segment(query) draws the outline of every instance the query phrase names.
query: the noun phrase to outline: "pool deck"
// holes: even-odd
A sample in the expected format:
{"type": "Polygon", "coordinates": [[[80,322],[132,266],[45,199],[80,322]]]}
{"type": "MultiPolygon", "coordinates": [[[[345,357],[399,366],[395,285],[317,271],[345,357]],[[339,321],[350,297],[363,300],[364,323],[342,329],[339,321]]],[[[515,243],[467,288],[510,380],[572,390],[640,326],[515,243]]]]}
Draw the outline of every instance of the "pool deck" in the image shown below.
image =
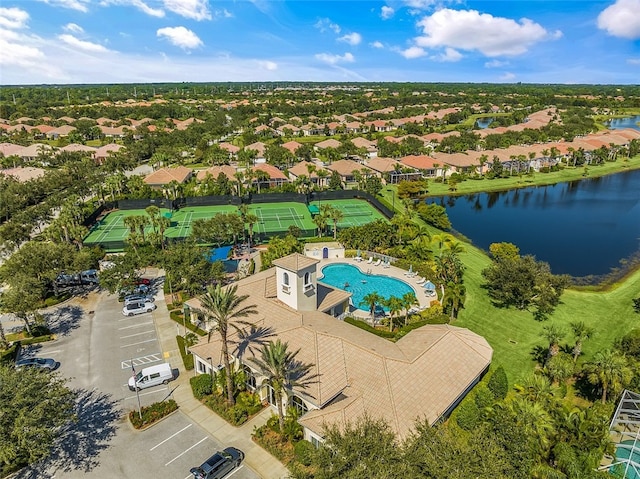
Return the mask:
{"type": "MultiPolygon", "coordinates": [[[[363,274],[367,274],[368,270],[373,275],[382,275],[391,277],[404,282],[410,286],[414,291],[419,304],[419,309],[425,309],[429,307],[432,301],[437,300],[437,295],[429,296],[426,294],[422,284],[416,284],[421,277],[417,275],[413,276],[407,276],[407,271],[403,269],[390,265],[386,268],[382,263],[375,267],[376,261],[369,264],[367,260],[363,259],[357,262],[354,258],[329,258],[320,260],[318,275],[320,276],[322,268],[327,265],[339,263],[352,265],[360,269],[363,274]]],[[[368,318],[370,313],[360,310],[355,310],[363,313],[363,318],[368,318]]]]}

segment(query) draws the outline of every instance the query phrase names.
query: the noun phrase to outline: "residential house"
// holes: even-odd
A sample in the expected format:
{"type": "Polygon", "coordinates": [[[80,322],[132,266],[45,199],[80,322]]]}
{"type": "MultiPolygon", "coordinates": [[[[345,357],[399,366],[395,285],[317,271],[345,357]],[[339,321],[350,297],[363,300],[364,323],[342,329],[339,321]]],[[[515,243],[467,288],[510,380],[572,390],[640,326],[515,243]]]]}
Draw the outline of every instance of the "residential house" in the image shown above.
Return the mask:
{"type": "Polygon", "coordinates": [[[375,141],[368,140],[361,137],[357,137],[350,140],[357,148],[364,148],[367,152],[367,158],[374,158],[378,155],[378,150],[375,141]]]}
{"type": "Polygon", "coordinates": [[[337,172],[340,176],[343,183],[348,184],[355,181],[355,172],[359,172],[364,176],[375,175],[374,171],[362,164],[352,160],[344,159],[336,161],[325,167],[332,172],[337,172]]]}
{"type": "Polygon", "coordinates": [[[19,153],[25,148],[24,146],[11,143],[5,143],[0,143],[0,155],[6,157],[15,155],[19,156],[19,153]]]}
{"type": "Polygon", "coordinates": [[[428,155],[409,155],[399,159],[399,161],[403,166],[420,171],[423,177],[429,178],[442,177],[444,174],[443,163],[428,155]]]}
{"type": "Polygon", "coordinates": [[[395,159],[389,158],[376,157],[369,160],[365,163],[367,167],[376,172],[376,175],[380,177],[384,183],[392,184],[396,184],[402,181],[407,181],[418,180],[422,178],[422,173],[415,168],[406,165],[395,159]]]}
{"type": "Polygon", "coordinates": [[[256,151],[257,155],[255,159],[255,164],[261,164],[266,162],[265,151],[266,153],[266,147],[265,143],[260,142],[256,142],[251,144],[244,147],[245,151],[250,149],[256,151]]]}
{"type": "Polygon", "coordinates": [[[46,135],[48,139],[56,140],[61,137],[67,137],[71,132],[76,131],[76,128],[70,125],[63,125],[47,132],[46,135]]]}
{"type": "Polygon", "coordinates": [[[5,169],[0,169],[0,175],[9,176],[14,177],[17,181],[23,183],[35,179],[39,178],[45,175],[45,170],[40,168],[30,167],[17,167],[13,168],[5,169]]]}
{"type": "Polygon", "coordinates": [[[96,161],[100,164],[104,163],[104,162],[111,154],[116,153],[126,148],[122,145],[114,143],[110,143],[100,147],[96,149],[95,156],[96,161]]]}
{"type": "Polygon", "coordinates": [[[17,153],[24,161],[34,161],[39,159],[43,159],[42,164],[44,165],[48,164],[48,157],[54,154],[55,150],[54,148],[47,144],[38,143],[34,143],[24,148],[17,153]]]}
{"type": "Polygon", "coordinates": [[[317,150],[322,150],[328,148],[332,148],[336,149],[341,146],[341,143],[337,140],[331,138],[326,140],[319,142],[314,145],[314,149],[317,150]]]}
{"type": "Polygon", "coordinates": [[[312,162],[305,161],[301,161],[287,170],[289,178],[293,183],[301,176],[305,176],[310,179],[310,181],[320,187],[324,187],[328,184],[329,174],[322,176],[317,173],[320,170],[326,170],[321,166],[319,166],[312,162]],[[309,171],[309,167],[313,167],[311,173],[309,171]]]}
{"type": "Polygon", "coordinates": [[[72,143],[63,147],[59,148],[59,152],[78,152],[83,153],[92,158],[95,158],[96,148],[80,144],[72,143]]]}
{"type": "Polygon", "coordinates": [[[281,170],[274,166],[266,163],[256,164],[253,170],[256,171],[261,171],[268,175],[268,180],[259,180],[255,178],[253,179],[252,183],[257,185],[261,188],[266,186],[269,187],[276,187],[289,182],[288,178],[281,170]]]}
{"type": "Polygon", "coordinates": [[[174,181],[180,184],[186,183],[191,177],[193,173],[192,169],[182,166],[178,166],[176,167],[167,167],[161,168],[148,175],[143,179],[144,183],[156,189],[160,189],[174,181]]]}
{"type": "Polygon", "coordinates": [[[304,146],[300,143],[295,141],[288,141],[290,142],[283,143],[281,146],[286,149],[293,155],[297,158],[296,151],[302,146],[304,146]]]}
{"type": "MultiPolygon", "coordinates": [[[[491,364],[493,350],[484,338],[464,328],[447,325],[427,325],[413,330],[394,343],[337,319],[348,310],[351,293],[327,285],[318,280],[318,260],[297,253],[273,261],[274,267],[236,282],[238,295],[247,295],[246,304],[253,304],[258,313],[243,319],[259,330],[268,330],[272,334],[267,340],[286,342],[290,351],[299,351],[297,361],[311,365],[310,374],[317,378],[307,388],[295,387],[284,391],[283,405],[296,408],[300,416],[298,422],[304,427],[304,438],[317,445],[322,442],[325,425],[344,426],[366,416],[387,421],[394,433],[404,440],[413,432],[416,420],[421,419],[433,424],[445,418],[481,378],[491,364]]],[[[248,347],[237,331],[229,329],[230,361],[245,372],[247,387],[275,408],[275,397],[264,373],[254,359],[259,356],[259,348],[248,347]]],[[[203,339],[190,349],[194,356],[196,374],[214,374],[223,362],[221,341],[215,333],[209,341],[203,339]]],[[[190,316],[197,317],[202,305],[196,297],[184,303],[190,316]]]]}
{"type": "Polygon", "coordinates": [[[202,181],[209,175],[216,179],[219,177],[220,173],[224,174],[229,180],[234,181],[236,180],[234,176],[237,170],[233,167],[229,165],[221,165],[219,166],[212,166],[206,169],[197,171],[196,177],[198,181],[202,181]]]}

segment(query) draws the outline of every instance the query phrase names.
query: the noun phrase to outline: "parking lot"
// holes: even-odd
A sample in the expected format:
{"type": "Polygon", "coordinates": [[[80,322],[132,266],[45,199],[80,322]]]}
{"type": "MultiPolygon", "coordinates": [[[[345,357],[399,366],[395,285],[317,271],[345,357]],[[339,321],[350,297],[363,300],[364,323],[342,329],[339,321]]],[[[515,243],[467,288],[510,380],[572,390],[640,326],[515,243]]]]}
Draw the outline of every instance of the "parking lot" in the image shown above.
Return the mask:
{"type": "MultiPolygon", "coordinates": [[[[63,305],[47,315],[57,336],[57,340],[24,348],[22,357],[50,357],[60,362],[58,373],[69,379],[68,385],[78,392],[77,422],[61,433],[61,445],[48,460],[22,471],[17,478],[47,478],[116,477],[143,479],[171,478],[186,479],[192,477],[189,471],[191,467],[198,466],[216,451],[227,446],[218,442],[180,411],[144,431],[134,431],[126,417],[129,411],[136,411],[138,407],[138,395],[127,387],[134,368],[136,372],[146,367],[167,361],[158,341],[154,319],[157,314],[168,314],[161,292],[156,298],[157,310],[129,317],[123,315],[121,302],[113,295],[97,292],[93,301],[82,307],[78,305],[63,305]]],[[[171,382],[139,391],[139,398],[142,406],[171,397],[175,387],[186,387],[171,382]]],[[[237,479],[252,479],[260,477],[244,464],[228,476],[237,479]]],[[[178,364],[172,364],[173,374],[178,374],[178,364]]]]}

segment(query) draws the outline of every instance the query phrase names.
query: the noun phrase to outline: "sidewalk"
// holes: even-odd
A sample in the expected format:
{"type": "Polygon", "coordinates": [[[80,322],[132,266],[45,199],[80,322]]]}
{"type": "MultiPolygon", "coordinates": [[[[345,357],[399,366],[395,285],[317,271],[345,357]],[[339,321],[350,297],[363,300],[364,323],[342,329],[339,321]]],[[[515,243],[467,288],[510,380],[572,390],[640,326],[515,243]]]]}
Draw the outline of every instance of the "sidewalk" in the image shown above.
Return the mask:
{"type": "Polygon", "coordinates": [[[289,472],[284,465],[252,441],[251,437],[254,427],[262,425],[272,414],[270,408],[266,408],[257,416],[240,427],[236,427],[231,425],[193,397],[189,381],[194,375],[194,371],[186,371],[176,343],[176,335],[184,333],[182,326],[170,319],[162,292],[157,295],[156,303],[158,307],[153,314],[159,343],[164,355],[164,359],[171,364],[172,368],[180,370],[179,377],[169,385],[174,389],[173,396],[179,406],[181,412],[204,429],[214,438],[226,447],[231,445],[245,452],[245,463],[263,479],[281,479],[289,476],[289,472]]]}

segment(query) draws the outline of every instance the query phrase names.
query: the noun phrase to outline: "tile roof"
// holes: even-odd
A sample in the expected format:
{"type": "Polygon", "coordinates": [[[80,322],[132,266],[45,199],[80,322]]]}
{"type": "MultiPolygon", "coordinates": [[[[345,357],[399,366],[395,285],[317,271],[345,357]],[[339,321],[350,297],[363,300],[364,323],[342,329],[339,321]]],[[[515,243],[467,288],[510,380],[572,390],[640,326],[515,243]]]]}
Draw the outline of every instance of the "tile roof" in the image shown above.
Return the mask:
{"type": "Polygon", "coordinates": [[[290,271],[296,272],[306,268],[310,266],[318,264],[319,260],[312,258],[306,256],[298,253],[295,253],[284,257],[277,259],[273,262],[274,265],[290,271]]]}
{"type": "Polygon", "coordinates": [[[235,180],[235,176],[236,170],[234,167],[227,165],[222,165],[220,166],[213,166],[208,168],[204,170],[198,170],[196,175],[198,180],[201,181],[205,179],[207,175],[211,175],[216,180],[221,172],[231,180],[235,180]]]}
{"type": "Polygon", "coordinates": [[[165,185],[175,180],[179,183],[184,183],[192,174],[192,169],[182,166],[172,168],[161,168],[146,176],[143,181],[149,185],[165,185]]]}
{"type": "Polygon", "coordinates": [[[352,160],[339,160],[333,162],[327,166],[327,169],[338,172],[342,176],[348,176],[352,175],[354,171],[360,171],[364,170],[370,172],[372,171],[364,165],[359,163],[352,160]]]}
{"type": "MultiPolygon", "coordinates": [[[[275,298],[275,267],[237,282],[238,294],[250,296],[246,304],[255,304],[258,314],[245,319],[256,326],[269,329],[273,334],[269,340],[280,339],[289,343],[291,350],[300,350],[297,359],[312,366],[311,374],[317,374],[317,381],[307,389],[295,389],[295,393],[320,409],[310,411],[298,421],[321,436],[324,423],[342,424],[367,414],[375,418],[386,418],[395,432],[404,438],[409,434],[416,418],[424,418],[431,424],[440,418],[459,399],[487,368],[492,359],[492,349],[484,338],[466,329],[447,325],[427,325],[413,331],[394,343],[318,311],[304,312],[296,311],[275,298]]],[[[214,335],[209,343],[205,340],[190,349],[201,358],[219,358],[221,353],[220,340],[214,335]]],[[[230,337],[233,355],[241,355],[242,361],[252,365],[251,359],[257,352],[243,346],[234,332],[230,337]]],[[[298,256],[276,259],[277,263],[289,265],[293,271],[305,257],[298,256]]],[[[197,309],[197,300],[189,300],[186,304],[197,309]]]]}
{"type": "Polygon", "coordinates": [[[288,180],[288,178],[281,170],[274,166],[266,163],[262,163],[254,166],[253,170],[259,170],[264,172],[268,174],[270,179],[288,180]]]}
{"type": "Polygon", "coordinates": [[[341,144],[340,142],[332,138],[319,142],[314,145],[314,147],[322,149],[329,148],[337,148],[342,145],[341,144]]]}

